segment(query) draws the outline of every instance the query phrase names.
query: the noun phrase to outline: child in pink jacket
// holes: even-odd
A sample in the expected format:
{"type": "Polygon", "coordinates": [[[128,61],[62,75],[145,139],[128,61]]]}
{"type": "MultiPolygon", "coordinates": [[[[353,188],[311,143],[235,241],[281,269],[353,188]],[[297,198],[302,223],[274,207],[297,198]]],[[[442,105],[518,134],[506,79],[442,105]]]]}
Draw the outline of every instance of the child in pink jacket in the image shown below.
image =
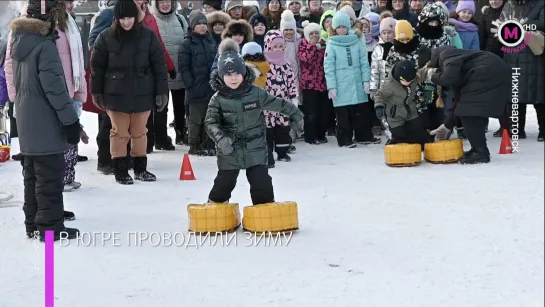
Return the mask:
{"type": "MultiPolygon", "coordinates": [[[[265,35],[264,54],[267,60],[270,64],[270,70],[267,74],[267,80],[266,91],[270,94],[296,103],[297,95],[296,79],[291,66],[287,63],[285,55],[285,41],[279,30],[271,30],[265,35]]],[[[265,116],[267,131],[268,157],[268,167],[273,168],[275,163],[272,151],[273,145],[278,156],[278,161],[288,162],[292,160],[288,154],[288,148],[292,140],[289,135],[290,131],[289,119],[278,113],[265,111],[265,116]]]]}

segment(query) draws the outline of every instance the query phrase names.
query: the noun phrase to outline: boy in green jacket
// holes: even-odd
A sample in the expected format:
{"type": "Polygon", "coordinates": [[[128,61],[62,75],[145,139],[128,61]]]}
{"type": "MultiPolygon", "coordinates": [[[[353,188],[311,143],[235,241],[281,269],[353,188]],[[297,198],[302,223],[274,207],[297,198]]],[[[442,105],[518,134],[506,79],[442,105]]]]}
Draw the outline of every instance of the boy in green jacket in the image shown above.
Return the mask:
{"type": "MultiPolygon", "coordinates": [[[[407,60],[396,63],[392,68],[391,73],[382,86],[377,91],[374,98],[376,115],[379,119],[386,117],[392,137],[387,144],[397,144],[402,143],[417,144],[421,144],[424,150],[424,144],[430,141],[430,136],[426,131],[420,117],[417,112],[417,105],[415,96],[417,84],[427,78],[421,78],[414,64],[407,60]]],[[[422,73],[427,72],[423,68],[422,73]]]]}
{"type": "Polygon", "coordinates": [[[239,45],[228,38],[223,40],[219,47],[218,70],[212,74],[210,84],[216,92],[210,101],[205,119],[206,130],[211,139],[215,142],[217,151],[217,162],[219,170],[209,195],[209,202],[222,203],[227,203],[235,186],[240,170],[245,168],[247,178],[249,182],[252,201],[254,205],[274,202],[272,179],[268,173],[268,156],[264,110],[277,112],[289,117],[292,122],[302,125],[303,115],[295,104],[269,94],[263,89],[252,85],[256,78],[253,70],[245,65],[244,61],[239,53],[239,45]]]}

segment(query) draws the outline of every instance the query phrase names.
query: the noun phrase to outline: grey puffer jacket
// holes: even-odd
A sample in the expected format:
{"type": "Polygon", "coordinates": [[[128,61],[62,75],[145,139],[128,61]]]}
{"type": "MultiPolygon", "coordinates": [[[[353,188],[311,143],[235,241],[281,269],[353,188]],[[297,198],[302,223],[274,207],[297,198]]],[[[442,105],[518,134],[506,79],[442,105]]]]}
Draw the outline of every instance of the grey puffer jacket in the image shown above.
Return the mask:
{"type": "Polygon", "coordinates": [[[17,126],[19,137],[20,151],[22,155],[35,156],[43,156],[64,153],[69,147],[62,127],[76,123],[78,118],[67,89],[64,73],[56,45],[54,36],[50,34],[50,23],[32,18],[23,17],[14,19],[10,25],[12,36],[10,51],[14,73],[14,84],[17,89],[17,95],[14,102],[15,110],[17,117],[17,126]]]}
{"type": "MultiPolygon", "coordinates": [[[[177,1],[172,0],[172,9],[170,13],[164,14],[160,12],[157,7],[159,1],[155,1],[154,5],[150,11],[155,17],[157,22],[158,28],[162,38],[165,47],[174,64],[176,69],[178,68],[178,53],[185,36],[189,31],[189,27],[185,18],[177,14],[175,11],[177,1]]],[[[178,70],[176,80],[169,80],[169,89],[176,90],[186,88],[180,73],[178,70]]]]}

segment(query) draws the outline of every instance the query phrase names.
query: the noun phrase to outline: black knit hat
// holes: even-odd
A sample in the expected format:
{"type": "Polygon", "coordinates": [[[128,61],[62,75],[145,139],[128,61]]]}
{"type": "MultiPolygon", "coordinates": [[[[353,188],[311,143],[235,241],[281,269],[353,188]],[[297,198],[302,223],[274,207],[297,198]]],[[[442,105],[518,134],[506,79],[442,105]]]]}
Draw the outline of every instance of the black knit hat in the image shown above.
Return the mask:
{"type": "Polygon", "coordinates": [[[240,54],[240,50],[238,45],[235,41],[230,38],[225,38],[220,44],[218,48],[219,57],[217,62],[218,66],[218,75],[222,78],[229,73],[238,73],[242,75],[246,75],[246,67],[245,63],[240,54]]]}
{"type": "Polygon", "coordinates": [[[222,10],[222,0],[204,0],[203,3],[203,5],[207,5],[212,7],[217,10],[220,11],[222,10]]]}
{"type": "Polygon", "coordinates": [[[411,61],[407,60],[404,60],[399,62],[394,66],[392,74],[393,78],[399,81],[409,81],[407,82],[413,81],[416,77],[417,71],[415,66],[411,61]]]}
{"type": "Polygon", "coordinates": [[[267,18],[263,15],[259,13],[252,15],[249,20],[249,24],[253,27],[255,27],[258,23],[262,23],[265,25],[266,29],[267,32],[268,28],[268,22],[267,18]]]}
{"type": "Polygon", "coordinates": [[[114,18],[118,20],[124,18],[138,18],[139,14],[138,8],[136,3],[133,1],[119,1],[115,4],[114,9],[114,18]]]}
{"type": "Polygon", "coordinates": [[[27,6],[27,17],[33,18],[54,23],[56,24],[58,18],[59,10],[64,11],[64,0],[29,0],[27,6]]]}

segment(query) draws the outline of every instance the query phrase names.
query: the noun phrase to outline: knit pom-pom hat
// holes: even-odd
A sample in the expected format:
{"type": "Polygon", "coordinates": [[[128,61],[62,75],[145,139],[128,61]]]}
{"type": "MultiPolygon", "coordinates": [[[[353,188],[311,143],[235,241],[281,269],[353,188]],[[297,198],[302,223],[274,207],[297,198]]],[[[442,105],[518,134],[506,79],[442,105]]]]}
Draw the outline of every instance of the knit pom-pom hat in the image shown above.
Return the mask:
{"type": "Polygon", "coordinates": [[[334,16],[332,20],[332,28],[335,30],[339,27],[343,26],[349,29],[351,28],[351,26],[350,17],[345,13],[341,11],[337,11],[334,16]]]}
{"type": "Polygon", "coordinates": [[[302,26],[304,27],[303,32],[304,30],[304,36],[307,41],[310,42],[310,35],[312,32],[316,32],[319,34],[320,34],[322,29],[320,25],[316,23],[311,23],[307,20],[303,22],[302,26]]]}
{"type": "Polygon", "coordinates": [[[386,30],[391,30],[389,31],[395,32],[397,22],[394,18],[390,17],[383,18],[380,24],[380,33],[381,33],[386,30]]]}
{"type": "Polygon", "coordinates": [[[456,13],[459,13],[464,10],[468,10],[471,11],[472,14],[475,15],[475,4],[473,0],[459,0],[458,4],[456,8],[456,13]]]}
{"type": "Polygon", "coordinates": [[[220,44],[218,48],[219,57],[217,62],[218,64],[218,75],[222,78],[229,73],[236,73],[240,74],[244,76],[246,73],[246,66],[240,54],[239,55],[240,48],[236,42],[230,38],[225,38],[220,44]]]}
{"type": "Polygon", "coordinates": [[[294,30],[298,29],[297,28],[296,21],[293,13],[289,10],[284,10],[282,14],[281,13],[280,30],[282,32],[289,29],[294,30]]]}

